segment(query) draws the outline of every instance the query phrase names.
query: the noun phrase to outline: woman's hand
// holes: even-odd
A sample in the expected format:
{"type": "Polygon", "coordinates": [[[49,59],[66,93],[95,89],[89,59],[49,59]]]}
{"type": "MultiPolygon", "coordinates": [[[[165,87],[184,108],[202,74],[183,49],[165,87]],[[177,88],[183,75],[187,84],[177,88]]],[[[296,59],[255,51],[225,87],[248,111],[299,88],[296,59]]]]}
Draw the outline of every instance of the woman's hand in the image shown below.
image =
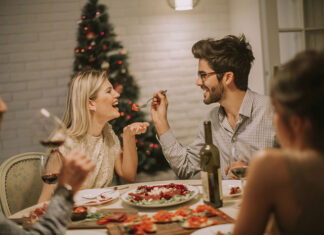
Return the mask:
{"type": "Polygon", "coordinates": [[[129,134],[127,135],[133,136],[145,133],[147,129],[147,128],[150,124],[147,122],[136,122],[124,127],[123,132],[125,134],[129,134]]]}

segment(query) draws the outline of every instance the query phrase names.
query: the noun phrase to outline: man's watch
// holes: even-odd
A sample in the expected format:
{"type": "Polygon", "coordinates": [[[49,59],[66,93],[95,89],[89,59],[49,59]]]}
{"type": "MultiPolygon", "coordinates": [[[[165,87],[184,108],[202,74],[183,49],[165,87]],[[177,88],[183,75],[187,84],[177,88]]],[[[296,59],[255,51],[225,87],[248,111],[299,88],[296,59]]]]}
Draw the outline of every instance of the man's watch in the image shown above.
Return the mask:
{"type": "Polygon", "coordinates": [[[67,200],[73,203],[74,202],[73,199],[73,195],[72,186],[68,184],[62,184],[64,185],[60,185],[56,188],[55,193],[55,195],[59,195],[64,197],[67,200]]]}

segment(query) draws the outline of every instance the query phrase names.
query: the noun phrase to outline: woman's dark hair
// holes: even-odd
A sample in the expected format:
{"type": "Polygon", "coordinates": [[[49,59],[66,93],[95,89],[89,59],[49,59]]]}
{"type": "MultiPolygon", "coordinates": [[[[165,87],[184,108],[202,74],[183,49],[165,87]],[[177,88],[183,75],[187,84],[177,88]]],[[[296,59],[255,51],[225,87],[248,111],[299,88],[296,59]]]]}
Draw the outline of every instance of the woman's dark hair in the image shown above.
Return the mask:
{"type": "MultiPolygon", "coordinates": [[[[192,52],[195,58],[200,59],[206,59],[210,67],[218,74],[223,74],[230,71],[234,73],[234,82],[237,88],[241,90],[247,90],[248,86],[248,78],[252,63],[254,59],[252,49],[250,45],[246,40],[244,34],[239,37],[229,35],[224,38],[219,40],[208,39],[202,40],[195,43],[192,48],[192,52]]],[[[221,76],[217,76],[219,81],[223,78],[221,76]]]]}
{"type": "Polygon", "coordinates": [[[286,121],[290,115],[294,114],[306,120],[309,120],[311,124],[311,128],[307,132],[305,138],[308,142],[309,145],[320,151],[324,151],[324,51],[320,52],[316,51],[306,51],[296,55],[293,59],[278,68],[271,82],[271,96],[274,101],[283,107],[284,112],[283,114],[286,121]]]}

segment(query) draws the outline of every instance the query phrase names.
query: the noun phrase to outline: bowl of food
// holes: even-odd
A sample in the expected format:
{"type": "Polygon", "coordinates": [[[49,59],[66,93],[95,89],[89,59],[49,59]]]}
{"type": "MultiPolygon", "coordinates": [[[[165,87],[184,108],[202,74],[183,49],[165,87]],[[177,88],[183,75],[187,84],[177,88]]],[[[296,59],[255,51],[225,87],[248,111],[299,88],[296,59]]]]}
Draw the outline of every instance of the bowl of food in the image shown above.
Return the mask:
{"type": "Polygon", "coordinates": [[[72,221],[76,221],[85,219],[87,215],[87,207],[83,206],[76,206],[78,207],[74,207],[72,212],[71,219],[72,221]]]}

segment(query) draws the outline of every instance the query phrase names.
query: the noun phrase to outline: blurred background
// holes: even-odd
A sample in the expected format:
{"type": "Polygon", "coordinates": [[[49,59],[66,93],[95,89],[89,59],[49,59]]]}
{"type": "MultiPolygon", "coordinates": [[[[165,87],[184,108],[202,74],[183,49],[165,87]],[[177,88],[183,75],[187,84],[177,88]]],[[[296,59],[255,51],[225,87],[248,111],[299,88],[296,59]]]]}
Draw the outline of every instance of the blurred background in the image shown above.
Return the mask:
{"type": "MultiPolygon", "coordinates": [[[[197,70],[197,60],[191,55],[191,47],[196,41],[206,38],[221,38],[229,34],[238,35],[244,33],[252,47],[255,58],[249,80],[249,88],[263,94],[268,94],[268,84],[274,66],[286,61],[298,52],[308,48],[324,49],[324,0],[203,0],[195,1],[193,10],[177,11],[173,8],[175,0],[99,0],[98,3],[106,5],[110,23],[113,27],[128,55],[129,70],[140,89],[139,101],[143,102],[159,89],[168,89],[169,109],[168,116],[173,133],[184,146],[192,142],[196,135],[198,123],[212,106],[203,105],[201,89],[195,86],[197,70]]],[[[68,85],[73,71],[74,51],[77,44],[77,32],[82,10],[88,0],[0,0],[0,94],[8,106],[9,111],[4,117],[0,140],[0,163],[16,154],[32,151],[43,151],[39,143],[33,140],[26,121],[40,108],[46,107],[61,117],[65,106],[68,85]]],[[[150,121],[149,107],[144,111],[150,121]]],[[[168,170],[164,177],[174,177],[168,170]]]]}

